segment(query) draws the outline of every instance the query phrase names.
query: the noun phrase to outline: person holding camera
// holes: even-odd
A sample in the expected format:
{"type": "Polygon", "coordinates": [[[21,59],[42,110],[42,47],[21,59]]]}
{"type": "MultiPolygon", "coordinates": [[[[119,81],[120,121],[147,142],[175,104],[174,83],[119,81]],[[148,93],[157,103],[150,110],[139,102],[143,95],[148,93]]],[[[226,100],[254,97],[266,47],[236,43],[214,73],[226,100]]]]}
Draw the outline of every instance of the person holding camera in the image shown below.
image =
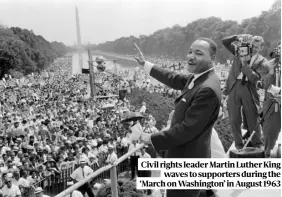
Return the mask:
{"type": "Polygon", "coordinates": [[[234,55],[234,60],[231,68],[229,74],[223,94],[228,95],[227,104],[231,127],[234,139],[235,139],[235,145],[236,149],[242,149],[244,145],[241,131],[242,117],[242,107],[245,114],[247,123],[248,130],[250,131],[257,130],[251,141],[253,147],[262,148],[261,133],[260,127],[255,128],[258,122],[259,115],[258,110],[260,103],[256,85],[259,80],[268,73],[268,69],[264,65],[267,60],[258,53],[262,50],[264,41],[262,37],[258,36],[253,36],[246,34],[241,35],[237,35],[225,37],[222,41],[223,45],[234,55]]]}
{"type": "MultiPolygon", "coordinates": [[[[263,105],[264,122],[263,123],[264,144],[265,146],[265,158],[269,158],[271,154],[271,151],[274,147],[278,138],[281,128],[281,84],[280,80],[281,76],[280,63],[280,51],[279,54],[271,60],[266,63],[266,65],[269,71],[266,77],[262,81],[261,86],[265,91],[265,99],[263,105]]],[[[280,48],[280,43],[277,47],[280,48]]]]}

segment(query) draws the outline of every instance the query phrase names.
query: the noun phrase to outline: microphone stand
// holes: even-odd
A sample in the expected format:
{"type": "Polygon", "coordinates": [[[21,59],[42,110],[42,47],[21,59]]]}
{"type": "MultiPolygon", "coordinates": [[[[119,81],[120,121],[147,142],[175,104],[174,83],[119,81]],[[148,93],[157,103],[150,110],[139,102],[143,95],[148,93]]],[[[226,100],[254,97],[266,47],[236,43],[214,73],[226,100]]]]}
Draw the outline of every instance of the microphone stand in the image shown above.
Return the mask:
{"type": "MultiPolygon", "coordinates": [[[[279,87],[280,73],[280,66],[279,66],[275,69],[276,73],[275,71],[276,75],[276,87],[279,87]]],[[[275,112],[278,112],[278,103],[275,103],[275,112]]]]}

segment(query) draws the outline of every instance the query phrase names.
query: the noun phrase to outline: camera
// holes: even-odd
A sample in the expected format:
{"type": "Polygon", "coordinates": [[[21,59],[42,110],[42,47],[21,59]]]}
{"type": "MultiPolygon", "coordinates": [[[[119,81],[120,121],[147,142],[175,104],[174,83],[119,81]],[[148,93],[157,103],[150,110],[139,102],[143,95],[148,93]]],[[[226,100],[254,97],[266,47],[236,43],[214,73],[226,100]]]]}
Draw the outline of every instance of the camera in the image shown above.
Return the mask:
{"type": "Polygon", "coordinates": [[[243,42],[243,40],[244,39],[240,38],[236,41],[238,41],[238,43],[239,44],[235,45],[235,55],[238,56],[242,57],[247,56],[251,54],[252,54],[252,43],[250,42],[243,42]]]}
{"type": "Polygon", "coordinates": [[[281,94],[281,88],[273,85],[270,85],[270,86],[267,91],[267,92],[272,94],[274,96],[280,94],[281,94]]]}
{"type": "Polygon", "coordinates": [[[273,52],[270,53],[270,57],[273,58],[275,58],[278,63],[282,62],[281,61],[281,46],[279,45],[278,47],[274,48],[273,52]]]}

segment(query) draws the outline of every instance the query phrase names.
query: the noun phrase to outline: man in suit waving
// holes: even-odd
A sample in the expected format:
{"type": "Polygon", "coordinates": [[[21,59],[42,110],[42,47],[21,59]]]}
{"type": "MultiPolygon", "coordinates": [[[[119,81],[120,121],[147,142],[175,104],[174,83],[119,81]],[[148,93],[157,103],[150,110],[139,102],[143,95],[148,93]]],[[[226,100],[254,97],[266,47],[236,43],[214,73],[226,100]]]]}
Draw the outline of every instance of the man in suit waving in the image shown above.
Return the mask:
{"type": "MultiPolygon", "coordinates": [[[[135,58],[141,66],[150,73],[151,76],[166,85],[174,89],[182,91],[182,94],[175,101],[175,112],[172,119],[171,126],[169,129],[151,135],[145,134],[141,134],[141,142],[148,144],[152,144],[157,151],[163,150],[167,150],[166,158],[211,158],[211,135],[213,125],[217,119],[219,113],[221,97],[220,81],[213,69],[214,62],[217,50],[217,45],[213,40],[206,38],[198,38],[191,46],[188,52],[187,59],[188,66],[187,69],[190,74],[186,75],[165,70],[158,66],[146,61],[140,49],[135,45],[138,54],[135,58]]],[[[200,190],[167,190],[167,197],[198,197],[200,194],[200,190]]]]}

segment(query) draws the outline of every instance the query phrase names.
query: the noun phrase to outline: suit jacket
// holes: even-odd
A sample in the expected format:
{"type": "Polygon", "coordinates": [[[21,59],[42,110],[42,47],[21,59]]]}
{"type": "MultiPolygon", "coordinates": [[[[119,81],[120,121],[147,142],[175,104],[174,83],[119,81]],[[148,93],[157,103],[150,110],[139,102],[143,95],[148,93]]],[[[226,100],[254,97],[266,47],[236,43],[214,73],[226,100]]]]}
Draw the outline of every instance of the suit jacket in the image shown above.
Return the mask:
{"type": "MultiPolygon", "coordinates": [[[[235,84],[240,73],[241,72],[246,75],[248,79],[248,83],[245,84],[249,89],[251,93],[253,101],[256,105],[257,107],[260,106],[259,94],[258,93],[256,83],[267,75],[268,71],[267,67],[263,64],[268,60],[262,56],[258,54],[258,58],[254,61],[251,67],[247,66],[242,67],[242,65],[239,57],[234,56],[234,58],[232,66],[230,70],[228,78],[226,82],[226,86],[224,92],[223,90],[223,94],[228,95],[231,91],[235,84]]],[[[224,38],[222,41],[223,45],[234,55],[235,55],[235,49],[233,44],[232,46],[232,42],[236,41],[237,37],[236,35],[232,35],[234,36],[229,36],[224,38]]]]}
{"type": "Polygon", "coordinates": [[[194,86],[190,91],[188,88],[192,75],[187,76],[164,70],[164,69],[154,66],[151,71],[150,75],[166,85],[167,85],[174,89],[182,90],[182,95],[175,100],[175,112],[171,124],[171,128],[167,131],[159,132],[152,135],[151,138],[152,143],[156,150],[168,150],[167,158],[209,158],[211,155],[210,143],[212,127],[218,116],[219,112],[221,98],[220,85],[219,79],[213,70],[207,72],[194,81],[194,86]]]}
{"type": "MultiPolygon", "coordinates": [[[[154,147],[157,151],[166,150],[166,158],[211,158],[211,137],[213,125],[217,119],[219,112],[221,100],[221,91],[219,79],[213,70],[209,71],[198,78],[194,81],[194,87],[189,90],[188,85],[190,84],[192,75],[184,75],[169,71],[167,71],[161,68],[154,66],[149,74],[159,81],[172,88],[178,90],[182,90],[182,95],[175,100],[175,110],[170,129],[168,130],[156,133],[151,136],[151,140],[154,147]]],[[[167,197],[198,197],[201,190],[167,190],[167,197]]]]}
{"type": "MultiPolygon", "coordinates": [[[[272,114],[275,110],[275,105],[273,104],[274,102],[272,98],[273,98],[273,95],[267,92],[267,91],[271,84],[272,85],[276,86],[276,73],[272,74],[267,74],[262,81],[262,87],[265,91],[265,97],[263,105],[263,112],[265,115],[264,121],[265,120],[269,119],[272,114]],[[272,107],[269,109],[270,105],[272,107]]],[[[279,73],[279,82],[278,86],[281,87],[281,83],[280,79],[281,73],[279,73]]],[[[279,107],[279,111],[281,111],[280,109],[281,107],[282,106],[278,105],[279,107]]]]}

